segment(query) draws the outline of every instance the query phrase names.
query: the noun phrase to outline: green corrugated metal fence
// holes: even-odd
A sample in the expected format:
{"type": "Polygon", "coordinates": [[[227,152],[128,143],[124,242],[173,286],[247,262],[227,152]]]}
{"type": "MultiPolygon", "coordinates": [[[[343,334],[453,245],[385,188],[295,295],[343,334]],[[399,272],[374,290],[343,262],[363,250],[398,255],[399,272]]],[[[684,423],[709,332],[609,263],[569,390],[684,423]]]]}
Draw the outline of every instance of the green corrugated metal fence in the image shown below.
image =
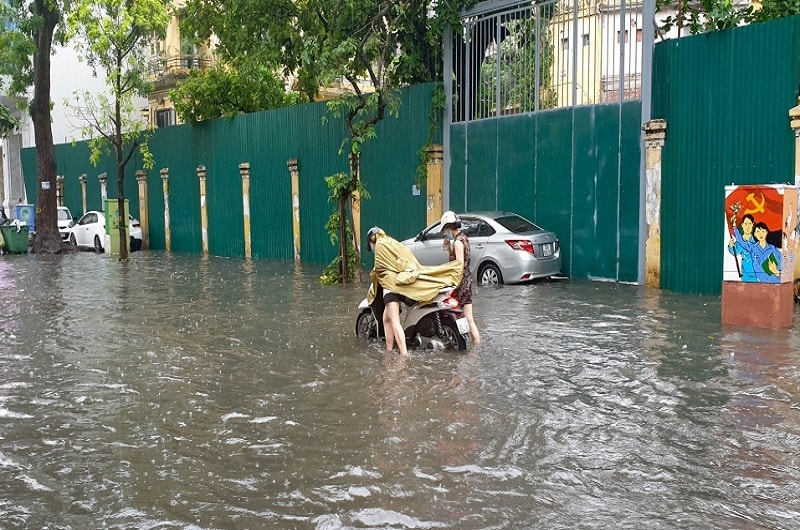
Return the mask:
{"type": "MultiPolygon", "coordinates": [[[[261,259],[293,259],[291,182],[287,167],[288,159],[298,158],[300,177],[301,256],[304,262],[327,263],[338,253],[323,228],[335,206],[328,201],[328,189],[323,178],[333,173],[349,171],[347,157],[338,151],[346,134],[343,120],[329,115],[323,123],[328,108],[323,102],[239,116],[229,120],[215,120],[192,127],[187,125],[159,129],[149,144],[155,159],[155,168],[148,172],[147,179],[151,249],[165,249],[164,204],[160,168],[169,168],[171,239],[173,252],[198,252],[202,251],[198,167],[203,164],[207,171],[208,244],[211,255],[244,256],[244,242],[242,184],[238,164],[248,161],[251,167],[250,202],[252,256],[261,259]]],[[[414,194],[413,189],[421,149],[426,142],[433,85],[421,85],[402,91],[402,105],[399,118],[387,117],[378,127],[378,139],[364,144],[361,161],[361,176],[373,199],[362,203],[362,231],[377,223],[398,238],[408,237],[425,225],[425,193],[414,194]]],[[[117,197],[115,162],[106,156],[97,167],[90,166],[87,142],[56,145],[57,173],[65,177],[65,204],[77,215],[81,214],[81,189],[78,177],[87,173],[88,209],[101,209],[99,173],[108,172],[108,197],[117,197]]],[[[23,149],[23,169],[29,201],[36,202],[37,179],[35,149],[23,149]]],[[[139,210],[136,171],[142,164],[140,157],[134,157],[126,171],[125,192],[135,216],[139,210]]]]}
{"type": "Polygon", "coordinates": [[[653,117],[667,120],[666,138],[662,158],[661,230],[661,287],[679,292],[717,294],[721,292],[724,245],[724,186],[729,184],[794,183],[794,137],[789,125],[788,110],[797,104],[800,75],[800,16],[659,43],[654,53],[653,117]]]}
{"type": "Polygon", "coordinates": [[[640,131],[641,101],[633,101],[615,105],[597,105],[562,109],[455,124],[451,128],[451,164],[450,195],[452,208],[456,210],[500,209],[514,211],[557,233],[561,242],[562,254],[562,273],[574,277],[636,282],[638,272],[640,131]]]}

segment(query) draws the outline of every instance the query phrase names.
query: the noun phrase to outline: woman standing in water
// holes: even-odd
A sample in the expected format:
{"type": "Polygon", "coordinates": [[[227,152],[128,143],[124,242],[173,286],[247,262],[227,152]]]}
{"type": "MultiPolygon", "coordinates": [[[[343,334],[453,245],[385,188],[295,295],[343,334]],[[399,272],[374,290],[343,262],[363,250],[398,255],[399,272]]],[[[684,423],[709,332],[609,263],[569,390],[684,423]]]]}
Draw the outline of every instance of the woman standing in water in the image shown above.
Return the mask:
{"type": "Polygon", "coordinates": [[[473,344],[480,344],[480,335],[473,318],[472,289],[472,278],[470,268],[470,245],[467,237],[461,230],[461,222],[452,211],[448,211],[443,214],[440,222],[445,239],[445,249],[448,253],[450,261],[457,260],[463,263],[463,273],[461,281],[454,294],[463,307],[464,315],[468,319],[470,330],[470,337],[473,344]]]}

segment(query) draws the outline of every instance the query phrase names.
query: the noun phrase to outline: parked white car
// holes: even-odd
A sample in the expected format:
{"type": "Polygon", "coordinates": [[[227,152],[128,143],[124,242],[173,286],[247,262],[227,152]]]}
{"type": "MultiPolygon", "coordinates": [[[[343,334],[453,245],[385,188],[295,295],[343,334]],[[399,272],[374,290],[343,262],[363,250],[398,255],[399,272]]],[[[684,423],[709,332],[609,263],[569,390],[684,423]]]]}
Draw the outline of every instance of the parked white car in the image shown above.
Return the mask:
{"type": "Polygon", "coordinates": [[[68,207],[57,207],[57,222],[58,228],[62,241],[68,241],[71,233],[71,228],[75,225],[75,221],[68,207]]]}
{"type": "MultiPolygon", "coordinates": [[[[99,253],[104,252],[104,244],[106,232],[105,221],[105,214],[100,211],[88,211],[80,218],[70,230],[69,239],[70,244],[74,247],[92,249],[99,253]]],[[[129,222],[130,250],[133,251],[142,249],[142,231],[139,221],[131,216],[129,216],[129,222]]]]}

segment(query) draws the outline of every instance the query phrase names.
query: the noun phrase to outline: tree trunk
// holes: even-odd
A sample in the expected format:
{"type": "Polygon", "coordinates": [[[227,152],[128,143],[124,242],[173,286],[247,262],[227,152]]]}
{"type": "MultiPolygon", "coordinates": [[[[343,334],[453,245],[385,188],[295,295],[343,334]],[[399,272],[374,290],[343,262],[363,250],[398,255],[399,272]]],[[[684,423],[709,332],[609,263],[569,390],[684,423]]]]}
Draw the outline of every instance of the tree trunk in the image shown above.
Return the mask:
{"type": "Polygon", "coordinates": [[[340,257],[341,284],[344,284],[348,283],[348,273],[347,252],[348,240],[346,236],[347,219],[346,210],[346,204],[349,197],[345,196],[339,198],[338,202],[339,218],[339,235],[340,257]]]}
{"type": "MultiPolygon", "coordinates": [[[[129,256],[129,246],[126,228],[128,224],[128,213],[125,207],[124,178],[125,174],[125,163],[123,149],[121,106],[119,96],[115,101],[115,143],[117,159],[118,202],[119,222],[119,230],[120,246],[119,261],[127,260],[129,256]]],[[[120,93],[120,85],[121,81],[118,75],[117,80],[117,94],[120,93]]],[[[121,64],[121,58],[118,62],[121,64]]]]}
{"type": "Polygon", "coordinates": [[[44,0],[37,0],[32,7],[37,15],[42,17],[43,25],[34,35],[36,50],[33,57],[34,95],[30,105],[30,114],[33,122],[38,174],[38,184],[35,214],[36,236],[34,240],[33,253],[58,253],[62,247],[57,224],[56,167],[55,153],[51,123],[50,102],[50,91],[51,85],[50,62],[53,33],[60,17],[55,4],[44,0]]]}

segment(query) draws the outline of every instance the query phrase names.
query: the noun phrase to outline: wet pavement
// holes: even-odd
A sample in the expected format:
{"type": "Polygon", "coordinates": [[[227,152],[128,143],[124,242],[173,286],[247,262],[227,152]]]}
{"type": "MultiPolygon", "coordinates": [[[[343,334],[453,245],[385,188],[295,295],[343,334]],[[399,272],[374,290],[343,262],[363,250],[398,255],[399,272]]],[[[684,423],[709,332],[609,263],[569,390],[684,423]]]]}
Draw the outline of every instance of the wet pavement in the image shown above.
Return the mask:
{"type": "Polygon", "coordinates": [[[356,309],[366,285],[323,287],[316,280],[322,269],[294,264],[141,252],[125,265],[87,251],[58,256],[0,256],[0,528],[7,529],[517,529],[599,528],[788,529],[800,526],[800,323],[780,331],[721,326],[719,297],[674,294],[628,285],[564,280],[475,290],[475,314],[484,342],[465,353],[413,352],[407,363],[354,335],[356,309]]]}

